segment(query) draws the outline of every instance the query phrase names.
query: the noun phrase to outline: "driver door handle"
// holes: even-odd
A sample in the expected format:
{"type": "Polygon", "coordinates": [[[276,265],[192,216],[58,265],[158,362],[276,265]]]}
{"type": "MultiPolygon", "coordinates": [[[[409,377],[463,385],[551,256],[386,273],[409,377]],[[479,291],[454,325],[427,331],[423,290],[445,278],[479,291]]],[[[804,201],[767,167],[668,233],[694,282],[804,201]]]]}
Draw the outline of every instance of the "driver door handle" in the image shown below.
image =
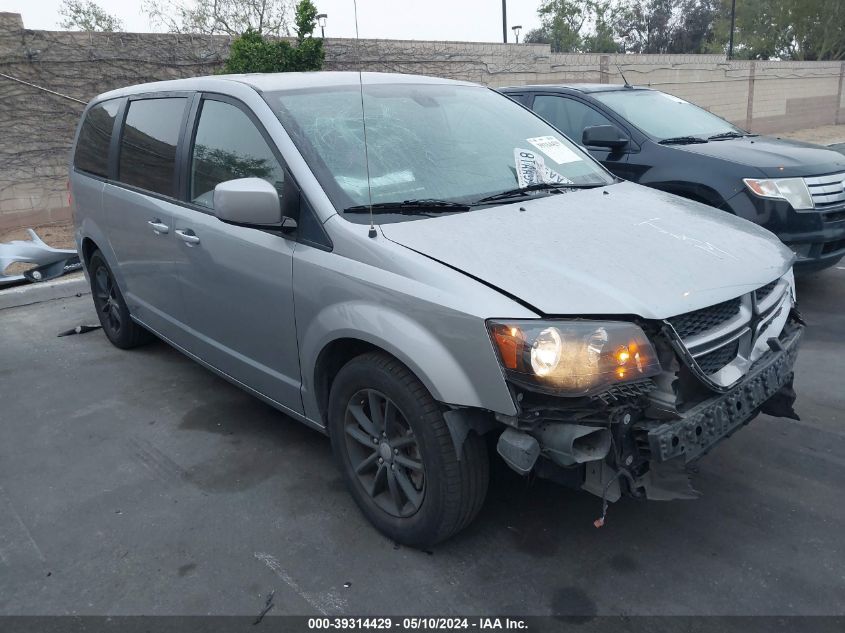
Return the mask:
{"type": "Polygon", "coordinates": [[[182,230],[178,228],[175,232],[179,238],[183,241],[189,246],[193,246],[200,243],[200,239],[192,230],[188,229],[182,230]]]}
{"type": "Polygon", "coordinates": [[[152,220],[148,221],[148,223],[156,234],[166,234],[169,232],[169,228],[166,224],[162,223],[160,219],[157,218],[152,220]]]}

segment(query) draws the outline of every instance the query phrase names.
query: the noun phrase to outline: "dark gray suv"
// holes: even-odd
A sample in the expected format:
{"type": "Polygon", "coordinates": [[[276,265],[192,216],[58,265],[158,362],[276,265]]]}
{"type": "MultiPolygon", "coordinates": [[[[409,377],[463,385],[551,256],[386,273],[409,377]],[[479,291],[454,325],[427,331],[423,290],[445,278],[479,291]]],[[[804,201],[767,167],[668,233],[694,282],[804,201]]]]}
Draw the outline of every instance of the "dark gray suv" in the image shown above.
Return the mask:
{"type": "Polygon", "coordinates": [[[699,201],[766,227],[775,234],[796,253],[795,272],[813,272],[837,264],[845,255],[845,156],[831,149],[806,143],[749,133],[705,110],[675,96],[647,88],[607,84],[574,84],[525,86],[501,89],[504,93],[522,102],[586,149],[610,171],[621,178],[699,201]]]}

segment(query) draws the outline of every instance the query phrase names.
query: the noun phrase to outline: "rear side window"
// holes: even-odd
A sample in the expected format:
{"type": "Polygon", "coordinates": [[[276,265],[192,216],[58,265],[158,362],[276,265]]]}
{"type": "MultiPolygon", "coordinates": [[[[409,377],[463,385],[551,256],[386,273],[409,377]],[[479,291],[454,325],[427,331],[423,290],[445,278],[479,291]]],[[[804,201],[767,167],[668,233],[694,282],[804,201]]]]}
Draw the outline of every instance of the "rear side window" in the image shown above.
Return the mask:
{"type": "Polygon", "coordinates": [[[120,145],[119,178],[121,182],[171,197],[176,197],[175,168],[176,150],[185,107],[187,102],[187,98],[160,98],[130,101],[120,145]]]}
{"type": "Polygon", "coordinates": [[[108,177],[108,166],[109,150],[114,122],[120,105],[119,100],[111,100],[99,104],[89,109],[86,114],[79,135],[74,156],[74,167],[79,170],[103,177],[108,177]]]}
{"type": "Polygon", "coordinates": [[[191,187],[190,198],[194,203],[213,208],[213,191],[217,184],[238,178],[255,177],[264,179],[273,184],[281,195],[283,191],[284,171],[258,129],[248,116],[239,108],[230,104],[213,100],[204,100],[197,127],[191,163],[191,187]]]}
{"type": "Polygon", "coordinates": [[[603,125],[612,125],[611,121],[602,114],[582,102],[560,96],[538,95],[534,101],[534,111],[562,131],[570,138],[579,144],[583,142],[583,130],[588,127],[603,125]]]}

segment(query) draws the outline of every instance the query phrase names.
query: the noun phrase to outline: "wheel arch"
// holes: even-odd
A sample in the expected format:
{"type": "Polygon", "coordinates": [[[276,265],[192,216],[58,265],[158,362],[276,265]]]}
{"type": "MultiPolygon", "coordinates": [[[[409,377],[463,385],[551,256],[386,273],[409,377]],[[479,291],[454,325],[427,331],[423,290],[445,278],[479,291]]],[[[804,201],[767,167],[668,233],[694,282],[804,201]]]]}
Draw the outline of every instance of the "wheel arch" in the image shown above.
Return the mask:
{"type": "Polygon", "coordinates": [[[95,251],[100,249],[96,242],[91,238],[87,236],[83,238],[81,246],[83,263],[87,271],[91,257],[95,251]]]}
{"type": "MultiPolygon", "coordinates": [[[[512,415],[516,409],[491,347],[489,351],[492,367],[486,368],[485,355],[476,351],[468,369],[459,359],[460,351],[450,349],[440,338],[410,316],[385,306],[361,301],[329,305],[308,322],[308,326],[299,335],[303,403],[306,416],[325,426],[325,412],[332,380],[343,365],[358,355],[371,351],[382,351],[402,363],[426,388],[435,400],[451,405],[489,409],[512,415]],[[483,366],[487,371],[468,371],[483,366]],[[497,377],[501,384],[494,384],[493,377],[497,377]]],[[[477,343],[491,345],[485,334],[477,343]]]]}
{"type": "Polygon", "coordinates": [[[369,342],[356,338],[346,337],[332,340],[324,346],[318,355],[314,366],[313,391],[319,413],[321,423],[325,424],[327,429],[327,411],[331,386],[341,368],[357,357],[370,352],[377,351],[389,353],[369,342]]]}

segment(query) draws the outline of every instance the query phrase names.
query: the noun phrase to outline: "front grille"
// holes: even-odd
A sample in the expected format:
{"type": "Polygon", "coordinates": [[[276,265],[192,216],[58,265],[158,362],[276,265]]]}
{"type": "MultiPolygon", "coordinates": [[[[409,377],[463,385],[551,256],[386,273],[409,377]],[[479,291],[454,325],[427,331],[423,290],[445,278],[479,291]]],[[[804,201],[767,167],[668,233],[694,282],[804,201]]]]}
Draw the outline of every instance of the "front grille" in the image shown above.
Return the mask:
{"type": "Polygon", "coordinates": [[[823,214],[822,218],[825,223],[832,223],[841,221],[845,219],[845,211],[837,211],[823,214]]]}
{"type": "Polygon", "coordinates": [[[712,306],[667,319],[682,339],[690,337],[715,328],[735,317],[740,312],[741,299],[740,297],[712,306]]]}
{"type": "Polygon", "coordinates": [[[696,362],[705,374],[710,375],[720,370],[736,358],[739,350],[739,341],[734,342],[723,346],[713,351],[696,358],[696,362]]]}
{"type": "Polygon", "coordinates": [[[725,368],[729,366],[743,374],[747,372],[750,361],[759,345],[759,354],[766,355],[765,346],[759,344],[764,331],[769,338],[774,330],[767,330],[783,312],[783,304],[792,305],[789,284],[782,278],[764,285],[754,291],[716,305],[666,319],[665,323],[670,324],[680,339],[676,344],[682,345],[687,355],[681,354],[683,361],[703,380],[725,387],[737,378],[737,371],[728,372],[725,368]],[[704,376],[698,374],[699,368],[704,376]]]}
{"type": "Polygon", "coordinates": [[[804,180],[809,189],[815,208],[822,209],[828,207],[837,206],[845,203],[845,173],[839,173],[822,176],[805,177],[804,180]]]}
{"type": "Polygon", "coordinates": [[[777,285],[779,280],[775,280],[760,288],[755,291],[756,299],[758,303],[762,301],[771,294],[777,285]]]}

